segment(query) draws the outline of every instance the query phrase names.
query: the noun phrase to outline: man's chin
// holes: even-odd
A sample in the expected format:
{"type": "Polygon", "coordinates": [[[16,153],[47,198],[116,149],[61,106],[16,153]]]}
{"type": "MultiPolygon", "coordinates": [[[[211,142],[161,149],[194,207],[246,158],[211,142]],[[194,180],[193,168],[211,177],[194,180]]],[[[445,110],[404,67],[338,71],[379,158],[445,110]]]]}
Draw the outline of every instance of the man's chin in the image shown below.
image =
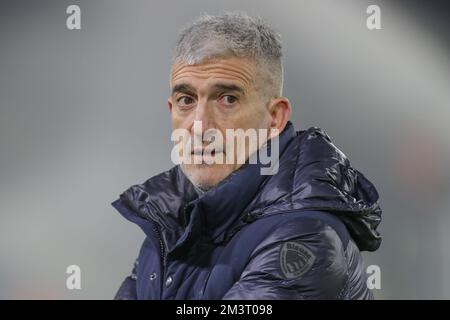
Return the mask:
{"type": "Polygon", "coordinates": [[[203,190],[208,190],[213,188],[217,185],[234,171],[235,169],[233,165],[222,164],[222,165],[214,164],[216,165],[198,164],[186,164],[181,166],[182,170],[187,177],[194,185],[203,190]]]}

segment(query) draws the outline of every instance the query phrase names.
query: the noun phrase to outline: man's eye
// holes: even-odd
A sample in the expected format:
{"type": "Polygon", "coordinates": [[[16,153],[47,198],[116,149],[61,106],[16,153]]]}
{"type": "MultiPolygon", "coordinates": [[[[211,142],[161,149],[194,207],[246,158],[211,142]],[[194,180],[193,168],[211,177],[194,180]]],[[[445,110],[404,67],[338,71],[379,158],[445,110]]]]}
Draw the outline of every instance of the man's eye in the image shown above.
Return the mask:
{"type": "Polygon", "coordinates": [[[225,105],[227,106],[231,106],[235,104],[237,102],[238,98],[234,96],[230,95],[225,95],[221,97],[220,102],[225,105]]]}
{"type": "Polygon", "coordinates": [[[179,105],[181,107],[185,107],[191,105],[194,101],[195,100],[188,96],[183,96],[177,99],[178,106],[179,105]]]}

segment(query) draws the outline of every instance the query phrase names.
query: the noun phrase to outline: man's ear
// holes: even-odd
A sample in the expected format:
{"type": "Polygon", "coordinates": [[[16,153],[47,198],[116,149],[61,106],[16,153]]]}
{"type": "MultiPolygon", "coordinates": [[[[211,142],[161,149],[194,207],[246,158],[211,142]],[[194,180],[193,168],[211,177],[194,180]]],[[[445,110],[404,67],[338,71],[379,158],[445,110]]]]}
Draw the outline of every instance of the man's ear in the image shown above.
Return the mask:
{"type": "Polygon", "coordinates": [[[172,97],[169,97],[167,101],[169,112],[172,113],[172,109],[173,105],[172,104],[172,97]]]}
{"type": "MultiPolygon", "coordinates": [[[[290,103],[288,99],[284,97],[279,97],[272,100],[269,107],[269,112],[271,117],[271,121],[270,128],[273,129],[277,129],[279,134],[283,131],[287,124],[291,116],[292,109],[290,103]]],[[[271,133],[271,138],[273,137],[271,133]]]]}

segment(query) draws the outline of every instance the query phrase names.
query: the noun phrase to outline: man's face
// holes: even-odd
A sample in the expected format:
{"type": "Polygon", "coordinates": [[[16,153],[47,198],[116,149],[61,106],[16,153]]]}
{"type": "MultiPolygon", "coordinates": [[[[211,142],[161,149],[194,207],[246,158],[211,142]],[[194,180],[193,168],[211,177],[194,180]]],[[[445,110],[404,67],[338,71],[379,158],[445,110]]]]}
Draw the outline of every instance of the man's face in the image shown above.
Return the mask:
{"type": "MultiPolygon", "coordinates": [[[[177,63],[172,67],[171,78],[171,95],[168,100],[173,129],[187,129],[194,139],[194,121],[201,121],[202,133],[209,129],[216,129],[222,134],[224,141],[224,150],[216,150],[215,157],[226,157],[227,152],[232,152],[228,146],[231,141],[226,141],[226,129],[269,129],[272,121],[267,105],[267,93],[260,84],[259,77],[256,66],[249,59],[234,57],[221,59],[213,59],[199,65],[188,65],[181,62],[177,63]]],[[[248,146],[234,143],[234,164],[224,160],[222,164],[206,164],[204,160],[206,156],[194,151],[191,158],[200,157],[203,163],[199,164],[181,164],[183,170],[193,184],[203,189],[208,189],[216,185],[230,174],[241,166],[241,162],[236,160],[238,156],[247,158],[255,150],[249,150],[248,146]]],[[[203,141],[203,147],[211,143],[203,141]]]]}

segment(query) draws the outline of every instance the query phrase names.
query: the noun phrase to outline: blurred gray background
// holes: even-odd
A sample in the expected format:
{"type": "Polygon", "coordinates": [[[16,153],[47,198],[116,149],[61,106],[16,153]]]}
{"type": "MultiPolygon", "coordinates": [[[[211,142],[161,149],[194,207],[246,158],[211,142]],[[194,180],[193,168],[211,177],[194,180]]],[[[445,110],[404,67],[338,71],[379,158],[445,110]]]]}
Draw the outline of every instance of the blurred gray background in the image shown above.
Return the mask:
{"type": "Polygon", "coordinates": [[[110,0],[78,1],[74,0],[34,1],[2,0],[0,7],[0,299],[111,299],[125,276],[129,273],[144,236],[138,228],[122,218],[109,204],[125,189],[171,167],[170,125],[166,102],[169,92],[170,54],[179,30],[203,12],[214,14],[227,10],[243,10],[252,15],[261,15],[283,34],[285,58],[285,94],[294,106],[293,121],[298,129],[321,126],[351,160],[353,166],[363,172],[378,188],[384,215],[381,227],[383,242],[378,252],[365,254],[367,265],[375,264],[381,267],[381,290],[374,290],[378,299],[450,298],[450,76],[449,13],[444,1],[330,1],[324,0],[296,1],[126,1],[110,0]],[[82,273],[82,290],[66,290],[66,267],[72,264],[80,265],[82,273]],[[81,6],[81,30],[68,31],[66,27],[66,7],[72,4],[81,6]],[[368,4],[380,5],[382,29],[370,31],[366,26],[368,4]]]}

